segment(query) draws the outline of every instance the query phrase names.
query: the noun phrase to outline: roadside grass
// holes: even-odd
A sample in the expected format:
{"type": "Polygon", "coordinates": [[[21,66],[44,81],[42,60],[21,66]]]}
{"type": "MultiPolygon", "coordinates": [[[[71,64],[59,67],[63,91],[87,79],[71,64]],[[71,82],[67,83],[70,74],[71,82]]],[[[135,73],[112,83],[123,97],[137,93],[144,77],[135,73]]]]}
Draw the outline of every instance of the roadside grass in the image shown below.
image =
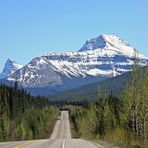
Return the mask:
{"type": "Polygon", "coordinates": [[[91,142],[94,142],[95,144],[99,144],[105,148],[117,148],[117,146],[115,146],[115,144],[108,142],[106,142],[100,139],[101,138],[97,135],[80,133],[80,131],[76,129],[76,128],[73,122],[72,121],[70,117],[69,122],[70,120],[70,126],[71,134],[72,138],[77,139],[79,138],[87,140],[91,142]]]}
{"type": "Polygon", "coordinates": [[[81,119],[80,122],[83,125],[80,127],[76,127],[76,126],[70,117],[70,125],[72,138],[79,138],[91,141],[97,143],[101,145],[105,148],[148,148],[148,142],[143,143],[139,138],[134,135],[129,131],[128,131],[123,128],[117,128],[113,130],[108,131],[105,135],[100,137],[101,136],[91,133],[87,127],[88,127],[87,125],[88,121],[81,119]]]}
{"type": "Polygon", "coordinates": [[[109,141],[107,142],[113,143],[118,146],[122,148],[148,148],[148,142],[144,142],[135,135],[131,133],[132,132],[126,130],[122,128],[116,128],[116,129],[111,131],[107,134],[105,135],[103,139],[105,141],[109,141]]]}
{"type": "Polygon", "coordinates": [[[49,122],[47,126],[42,132],[42,134],[41,134],[43,139],[45,139],[48,138],[46,139],[50,138],[51,135],[53,131],[55,124],[57,120],[55,119],[54,118],[53,122],[49,122]]]}

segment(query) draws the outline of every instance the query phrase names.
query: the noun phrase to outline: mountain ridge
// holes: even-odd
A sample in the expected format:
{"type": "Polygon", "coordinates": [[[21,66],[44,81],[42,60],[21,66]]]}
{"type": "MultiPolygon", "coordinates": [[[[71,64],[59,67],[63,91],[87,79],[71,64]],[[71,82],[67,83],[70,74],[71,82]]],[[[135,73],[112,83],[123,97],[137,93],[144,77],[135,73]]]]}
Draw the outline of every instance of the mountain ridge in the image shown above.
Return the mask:
{"type": "MultiPolygon", "coordinates": [[[[47,93],[55,93],[61,91],[65,91],[65,90],[74,88],[90,83],[107,78],[114,77],[125,73],[132,70],[133,62],[134,64],[134,59],[133,55],[136,48],[131,47],[129,43],[115,35],[101,35],[96,38],[91,39],[85,42],[83,46],[76,52],[54,53],[50,53],[33,59],[27,64],[23,67],[10,75],[6,80],[13,82],[17,79],[19,85],[27,89],[27,87],[31,93],[33,89],[36,90],[47,88],[47,93]]],[[[140,54],[139,55],[139,62],[141,66],[146,66],[148,63],[148,58],[140,54]]],[[[35,92],[41,94],[39,91],[35,92]]]]}
{"type": "Polygon", "coordinates": [[[3,69],[1,73],[0,74],[0,79],[2,79],[6,78],[11,75],[11,74],[15,72],[21,68],[23,67],[23,66],[17,63],[13,60],[11,59],[7,59],[7,61],[6,61],[3,69]]]}

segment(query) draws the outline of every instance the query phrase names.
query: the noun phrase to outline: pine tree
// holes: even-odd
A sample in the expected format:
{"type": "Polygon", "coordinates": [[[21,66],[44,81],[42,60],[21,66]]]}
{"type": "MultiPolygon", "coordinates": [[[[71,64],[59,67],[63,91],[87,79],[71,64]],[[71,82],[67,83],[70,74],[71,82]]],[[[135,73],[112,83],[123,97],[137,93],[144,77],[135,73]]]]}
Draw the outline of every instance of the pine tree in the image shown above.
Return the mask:
{"type": "Polygon", "coordinates": [[[148,68],[146,68],[143,72],[142,77],[140,91],[140,99],[138,103],[139,118],[138,122],[139,120],[139,134],[143,139],[144,140],[148,139],[148,68]]]}
{"type": "Polygon", "coordinates": [[[105,107],[104,109],[105,105],[106,99],[107,96],[102,88],[98,88],[98,96],[96,100],[96,115],[98,123],[97,126],[97,130],[100,136],[101,134],[101,136],[105,135],[105,130],[104,115],[104,111],[105,107]]]}

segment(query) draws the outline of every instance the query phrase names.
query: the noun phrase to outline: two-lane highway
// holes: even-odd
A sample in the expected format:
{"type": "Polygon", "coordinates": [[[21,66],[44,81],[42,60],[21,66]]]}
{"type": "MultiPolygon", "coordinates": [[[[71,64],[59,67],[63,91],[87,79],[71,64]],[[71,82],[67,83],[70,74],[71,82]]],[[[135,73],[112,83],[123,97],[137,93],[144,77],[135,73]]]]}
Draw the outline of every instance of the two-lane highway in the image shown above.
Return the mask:
{"type": "Polygon", "coordinates": [[[68,111],[62,111],[61,114],[61,119],[56,122],[53,132],[50,138],[51,139],[33,140],[28,141],[10,142],[6,142],[0,143],[0,148],[101,148],[103,147],[98,144],[94,144],[88,141],[80,139],[72,139],[71,136],[69,120],[68,115],[68,111]]]}

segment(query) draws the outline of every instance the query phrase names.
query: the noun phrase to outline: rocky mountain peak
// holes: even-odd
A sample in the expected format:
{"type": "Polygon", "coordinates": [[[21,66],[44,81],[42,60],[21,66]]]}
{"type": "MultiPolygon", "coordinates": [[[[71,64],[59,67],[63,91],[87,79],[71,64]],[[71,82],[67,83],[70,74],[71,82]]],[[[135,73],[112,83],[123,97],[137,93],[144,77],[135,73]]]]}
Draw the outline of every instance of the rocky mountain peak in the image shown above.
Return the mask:
{"type": "Polygon", "coordinates": [[[86,41],[84,45],[81,47],[79,51],[93,50],[99,48],[104,48],[106,46],[106,42],[104,36],[102,35],[99,36],[95,38],[93,38],[91,39],[86,41]]]}
{"type": "Polygon", "coordinates": [[[10,75],[19,69],[22,68],[22,65],[18,64],[14,61],[11,59],[7,59],[7,61],[6,61],[3,69],[1,74],[0,75],[0,79],[8,77],[10,75]]]}

